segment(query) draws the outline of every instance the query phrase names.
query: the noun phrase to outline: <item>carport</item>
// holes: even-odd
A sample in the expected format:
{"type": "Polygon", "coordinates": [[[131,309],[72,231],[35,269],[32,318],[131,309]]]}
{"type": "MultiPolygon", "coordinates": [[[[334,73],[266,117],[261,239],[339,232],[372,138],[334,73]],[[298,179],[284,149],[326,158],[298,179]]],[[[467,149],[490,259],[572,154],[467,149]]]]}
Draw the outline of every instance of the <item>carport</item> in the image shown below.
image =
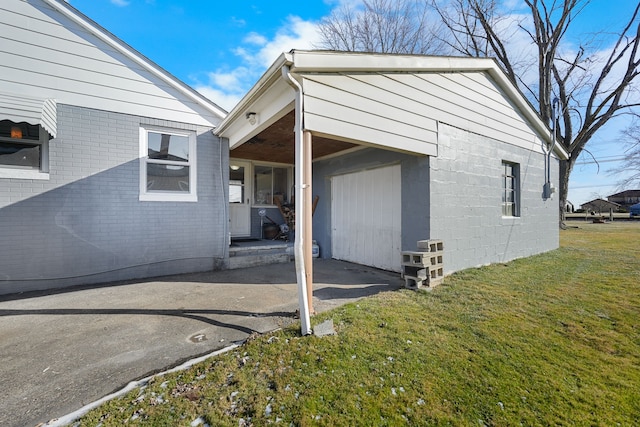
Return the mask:
{"type": "MultiPolygon", "coordinates": [[[[295,199],[296,222],[294,247],[304,334],[309,332],[305,311],[314,311],[309,303],[312,286],[312,234],[321,236],[321,250],[330,257],[390,270],[400,270],[400,250],[414,246],[416,240],[431,238],[435,207],[443,210],[462,188],[446,171],[453,171],[453,163],[435,161],[443,142],[448,146],[452,138],[458,138],[456,129],[463,130],[466,139],[460,146],[460,156],[449,153],[448,160],[467,159],[454,169],[465,173],[477,165],[468,163],[467,149],[481,150],[489,143],[476,135],[504,143],[509,157],[518,156],[508,150],[542,151],[539,135],[548,136],[549,131],[522,95],[492,59],[294,50],[281,55],[216,129],[216,134],[228,140],[230,152],[230,231],[243,230],[233,223],[241,211],[250,222],[252,207],[264,211],[273,208],[277,197],[295,199]],[[312,222],[312,198],[321,188],[320,213],[312,222]],[[291,195],[283,183],[292,170],[295,174],[295,194],[291,195]],[[236,171],[251,169],[251,164],[260,164],[252,176],[239,180],[236,171]],[[247,191],[252,184],[260,185],[262,193],[247,191]]],[[[474,180],[491,179],[495,171],[486,166],[472,172],[474,180]]],[[[488,166],[501,161],[492,153],[483,153],[481,158],[488,166]]],[[[495,193],[488,183],[473,191],[488,191],[484,204],[495,193]]]]}
{"type": "MultiPolygon", "coordinates": [[[[294,249],[300,294],[300,305],[314,311],[311,305],[312,279],[312,162],[353,152],[366,146],[423,156],[437,155],[437,124],[433,118],[411,111],[404,97],[397,94],[397,83],[384,77],[385,72],[405,74],[412,70],[431,68],[449,69],[451,58],[434,58],[346,53],[298,51],[293,50],[280,56],[216,130],[216,134],[229,140],[230,158],[294,165],[296,228],[294,249]]],[[[378,200],[364,191],[365,186],[378,188],[377,198],[395,198],[392,204],[400,208],[400,166],[377,170],[367,170],[340,177],[332,187],[341,194],[332,194],[332,227],[343,227],[335,234],[343,236],[342,243],[332,241],[333,257],[367,264],[363,249],[372,247],[370,237],[358,239],[360,247],[348,248],[344,243],[350,241],[349,233],[355,223],[364,222],[363,216],[353,216],[354,211],[371,211],[378,200]]],[[[384,218],[377,218],[381,223],[394,222],[384,240],[399,252],[401,231],[400,217],[392,211],[384,218]]],[[[303,332],[310,333],[309,322],[303,312],[303,332]]],[[[373,237],[374,227],[365,227],[373,237]]],[[[251,202],[243,195],[240,203],[251,202]]]]}

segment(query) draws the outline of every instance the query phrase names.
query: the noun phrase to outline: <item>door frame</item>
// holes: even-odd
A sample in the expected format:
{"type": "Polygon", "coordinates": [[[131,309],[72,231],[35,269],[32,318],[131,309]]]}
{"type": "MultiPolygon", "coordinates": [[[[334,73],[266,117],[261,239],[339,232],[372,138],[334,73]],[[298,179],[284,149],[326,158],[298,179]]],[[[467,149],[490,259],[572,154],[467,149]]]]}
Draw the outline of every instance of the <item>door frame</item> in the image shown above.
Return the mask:
{"type": "Polygon", "coordinates": [[[244,191],[241,202],[231,202],[231,174],[229,178],[229,233],[231,237],[247,237],[251,235],[252,181],[252,162],[248,160],[236,159],[229,159],[230,175],[232,172],[232,166],[236,165],[244,169],[244,180],[243,187],[244,191]]]}

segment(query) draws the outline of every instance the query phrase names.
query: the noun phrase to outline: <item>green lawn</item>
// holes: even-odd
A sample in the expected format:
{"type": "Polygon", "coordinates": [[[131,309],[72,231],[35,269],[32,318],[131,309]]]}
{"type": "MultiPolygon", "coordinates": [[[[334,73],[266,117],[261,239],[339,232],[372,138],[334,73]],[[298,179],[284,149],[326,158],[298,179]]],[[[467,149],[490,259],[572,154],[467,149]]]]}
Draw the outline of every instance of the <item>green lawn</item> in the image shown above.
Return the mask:
{"type": "Polygon", "coordinates": [[[283,425],[369,425],[501,425],[640,425],[640,223],[617,222],[612,224],[580,224],[580,228],[561,231],[561,250],[505,264],[467,270],[446,278],[444,284],[429,292],[400,291],[383,293],[314,317],[314,324],[331,317],[339,334],[323,338],[300,337],[297,326],[252,340],[239,348],[186,371],[157,378],[145,388],[111,402],[89,413],[78,425],[187,425],[264,425],[277,422],[283,425]]]}

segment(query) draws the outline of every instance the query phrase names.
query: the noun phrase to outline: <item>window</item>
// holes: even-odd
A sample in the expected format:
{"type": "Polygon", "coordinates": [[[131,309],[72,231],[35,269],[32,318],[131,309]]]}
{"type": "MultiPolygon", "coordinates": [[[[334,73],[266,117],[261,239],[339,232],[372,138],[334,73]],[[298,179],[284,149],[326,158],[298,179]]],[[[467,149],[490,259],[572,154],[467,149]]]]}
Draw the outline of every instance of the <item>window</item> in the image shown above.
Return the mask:
{"type": "Polygon", "coordinates": [[[520,196],[519,183],[519,165],[515,163],[505,162],[503,160],[502,165],[502,216],[513,217],[519,216],[519,200],[520,196]]]}
{"type": "Polygon", "coordinates": [[[140,201],[182,201],[193,202],[197,201],[196,184],[196,139],[195,132],[165,129],[143,126],[140,131],[140,158],[141,162],[140,175],[140,201]]]}
{"type": "Polygon", "coordinates": [[[230,165],[229,180],[229,203],[236,203],[240,204],[245,203],[245,192],[246,188],[245,177],[245,166],[242,166],[234,162],[235,163],[230,165]]]}
{"type": "Polygon", "coordinates": [[[29,124],[25,122],[17,123],[7,120],[0,120],[0,178],[48,179],[48,150],[49,134],[38,125],[29,124]]]}
{"type": "Polygon", "coordinates": [[[281,203],[289,203],[289,175],[290,168],[286,167],[281,167],[254,165],[254,204],[259,205],[275,205],[275,198],[279,198],[281,203]]]}

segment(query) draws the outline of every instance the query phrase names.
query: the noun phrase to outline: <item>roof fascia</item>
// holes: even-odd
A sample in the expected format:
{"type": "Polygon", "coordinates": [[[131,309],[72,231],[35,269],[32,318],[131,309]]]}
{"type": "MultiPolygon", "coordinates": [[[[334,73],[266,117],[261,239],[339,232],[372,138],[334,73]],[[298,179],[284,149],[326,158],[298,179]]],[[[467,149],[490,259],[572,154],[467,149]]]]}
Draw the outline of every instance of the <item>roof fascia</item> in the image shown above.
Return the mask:
{"type": "MultiPolygon", "coordinates": [[[[491,59],[493,66],[487,71],[507,94],[511,100],[515,103],[538,132],[541,137],[549,144],[553,143],[552,131],[543,121],[538,113],[529,102],[519,89],[508,79],[506,75],[498,65],[495,60],[491,59]]],[[[559,142],[555,142],[554,149],[555,154],[563,160],[569,159],[569,154],[559,142]]]]}
{"type": "Polygon", "coordinates": [[[215,130],[216,135],[221,136],[224,132],[237,118],[243,114],[245,110],[266,92],[277,80],[281,78],[281,70],[284,65],[293,65],[291,53],[282,53],[265,72],[249,91],[229,113],[215,130]]]}
{"type": "Polygon", "coordinates": [[[147,70],[152,74],[200,105],[222,119],[227,115],[227,112],[187,85],[115,36],[85,15],[63,0],[41,0],[67,17],[110,46],[147,70]]]}

